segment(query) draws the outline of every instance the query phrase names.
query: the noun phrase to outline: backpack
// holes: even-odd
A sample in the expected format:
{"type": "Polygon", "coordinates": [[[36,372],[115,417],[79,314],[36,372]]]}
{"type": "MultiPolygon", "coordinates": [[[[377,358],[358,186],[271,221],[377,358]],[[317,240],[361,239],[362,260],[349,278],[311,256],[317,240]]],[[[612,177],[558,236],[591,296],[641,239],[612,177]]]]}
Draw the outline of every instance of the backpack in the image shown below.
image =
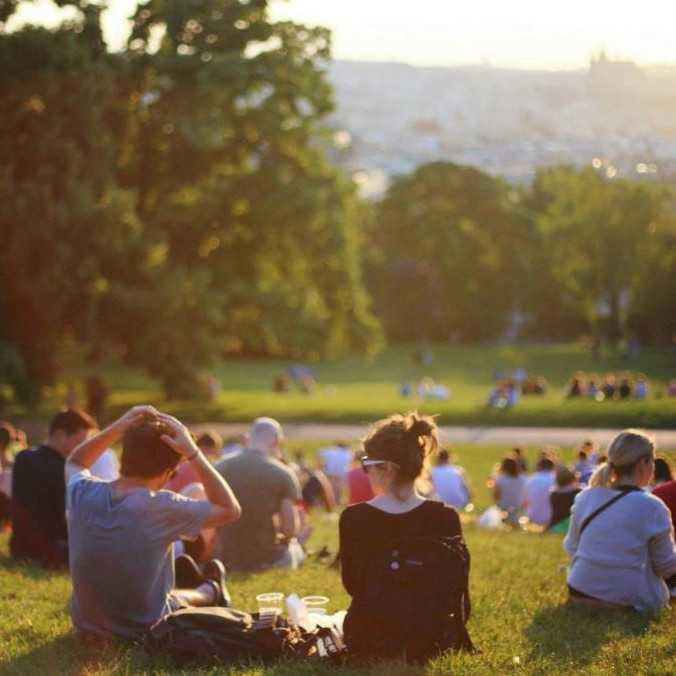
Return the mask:
{"type": "Polygon", "coordinates": [[[383,658],[403,658],[410,661],[424,660],[447,649],[475,650],[465,626],[470,612],[468,585],[470,558],[464,539],[460,535],[451,537],[424,536],[404,538],[378,555],[369,565],[362,589],[354,598],[345,620],[345,641],[351,654],[383,658]]]}
{"type": "Polygon", "coordinates": [[[262,621],[257,614],[251,614],[229,608],[217,607],[179,609],[158,621],[147,633],[144,642],[145,649],[150,655],[169,654],[179,665],[192,662],[225,663],[252,660],[270,661],[284,656],[293,657],[334,656],[340,652],[341,643],[332,650],[334,636],[330,629],[320,629],[312,632],[290,627],[286,621],[278,615],[262,621]]]}

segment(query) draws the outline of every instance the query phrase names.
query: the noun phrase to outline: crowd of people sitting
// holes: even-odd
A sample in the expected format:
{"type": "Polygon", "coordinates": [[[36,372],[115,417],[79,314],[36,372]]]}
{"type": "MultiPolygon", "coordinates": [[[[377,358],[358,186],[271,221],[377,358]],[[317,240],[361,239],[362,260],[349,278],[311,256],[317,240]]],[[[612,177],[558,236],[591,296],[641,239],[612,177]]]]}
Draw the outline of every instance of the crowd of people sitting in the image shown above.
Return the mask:
{"type": "MultiPolygon", "coordinates": [[[[472,647],[465,626],[471,607],[466,579],[470,567],[459,512],[470,508],[473,489],[451,451],[440,447],[435,420],[418,414],[396,415],[373,424],[356,455],[345,441],[320,450],[316,467],[299,451],[290,459],[285,456],[283,427],[265,416],[254,421],[248,434],[225,441],[212,430],[193,436],[180,421],[149,406],[136,406],[101,431],[92,416],[75,409],[61,411],[50,421],[47,442],[29,449],[24,435],[7,423],[0,424],[1,503],[5,520],[11,523],[10,555],[49,568],[69,568],[72,581],[71,616],[76,631],[83,636],[139,640],[154,623],[182,608],[230,605],[225,570],[254,572],[277,568],[298,569],[306,557],[312,510],[340,508],[339,555],[343,583],[352,600],[344,625],[345,643],[356,656],[405,656],[420,660],[443,649],[472,647]],[[415,602],[387,590],[400,569],[414,590],[415,602]],[[434,619],[423,631],[411,631],[411,617],[422,623],[434,619]],[[431,566],[423,574],[410,568],[411,561],[431,566]],[[433,567],[445,556],[446,568],[433,567]],[[111,448],[121,446],[120,460],[111,448]]],[[[676,564],[672,520],[676,521],[676,487],[668,461],[655,456],[654,442],[642,432],[629,429],[616,437],[603,456],[591,440],[581,444],[574,467],[564,465],[555,449],[543,448],[530,475],[523,451],[516,447],[489,481],[503,523],[518,528],[525,519],[547,531],[566,532],[565,547],[572,560],[568,578],[570,601],[588,605],[656,611],[668,603],[676,564]]]]}
{"type": "Polygon", "coordinates": [[[635,375],[626,373],[619,376],[611,373],[602,376],[577,372],[572,378],[568,387],[567,394],[568,399],[585,398],[597,401],[630,400],[628,399],[643,400],[648,399],[650,392],[650,385],[648,377],[642,373],[635,375]]]}

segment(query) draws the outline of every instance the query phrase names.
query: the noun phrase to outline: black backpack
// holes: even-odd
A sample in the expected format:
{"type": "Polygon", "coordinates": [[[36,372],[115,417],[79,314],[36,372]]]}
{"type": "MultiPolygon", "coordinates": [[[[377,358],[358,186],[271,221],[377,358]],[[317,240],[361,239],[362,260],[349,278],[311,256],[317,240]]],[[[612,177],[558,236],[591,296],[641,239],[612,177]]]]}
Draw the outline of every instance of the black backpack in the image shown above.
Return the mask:
{"type": "Polygon", "coordinates": [[[194,662],[225,664],[250,660],[270,661],[284,656],[291,657],[337,656],[340,651],[340,644],[332,652],[333,636],[330,629],[322,629],[312,632],[290,627],[284,618],[276,616],[273,622],[260,620],[257,614],[250,614],[230,608],[208,607],[204,608],[188,608],[171,613],[153,626],[147,633],[144,643],[146,651],[152,655],[168,654],[179,664],[194,662]],[[328,646],[328,655],[324,650],[328,646]]]}
{"type": "Polygon", "coordinates": [[[468,583],[470,564],[469,552],[461,536],[445,537],[422,536],[402,539],[373,560],[365,574],[363,588],[354,597],[345,622],[345,640],[350,653],[367,657],[390,658],[401,658],[411,661],[425,660],[447,649],[475,650],[465,626],[470,614],[468,583]]]}

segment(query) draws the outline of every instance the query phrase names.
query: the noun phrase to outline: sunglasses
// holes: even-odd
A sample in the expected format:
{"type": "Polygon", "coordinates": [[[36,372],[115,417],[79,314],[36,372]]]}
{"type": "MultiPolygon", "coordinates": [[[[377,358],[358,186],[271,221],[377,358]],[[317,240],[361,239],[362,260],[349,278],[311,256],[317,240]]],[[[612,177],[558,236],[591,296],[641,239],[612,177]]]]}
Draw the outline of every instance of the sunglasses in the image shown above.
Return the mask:
{"type": "Polygon", "coordinates": [[[360,461],[362,470],[368,474],[368,468],[373,466],[377,466],[386,464],[390,461],[383,460],[373,459],[368,458],[368,456],[364,456],[360,461]]]}

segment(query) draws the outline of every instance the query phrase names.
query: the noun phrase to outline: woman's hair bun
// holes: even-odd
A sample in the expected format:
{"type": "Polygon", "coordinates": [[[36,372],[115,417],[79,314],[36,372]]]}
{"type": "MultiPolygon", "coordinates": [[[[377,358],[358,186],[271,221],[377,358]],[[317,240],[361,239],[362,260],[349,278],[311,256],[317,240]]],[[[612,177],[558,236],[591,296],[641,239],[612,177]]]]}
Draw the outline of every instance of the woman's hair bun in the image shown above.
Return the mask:
{"type": "Polygon", "coordinates": [[[437,426],[433,417],[426,416],[422,416],[417,413],[411,413],[407,416],[409,419],[409,425],[406,433],[419,437],[429,437],[437,430],[437,426]]]}

